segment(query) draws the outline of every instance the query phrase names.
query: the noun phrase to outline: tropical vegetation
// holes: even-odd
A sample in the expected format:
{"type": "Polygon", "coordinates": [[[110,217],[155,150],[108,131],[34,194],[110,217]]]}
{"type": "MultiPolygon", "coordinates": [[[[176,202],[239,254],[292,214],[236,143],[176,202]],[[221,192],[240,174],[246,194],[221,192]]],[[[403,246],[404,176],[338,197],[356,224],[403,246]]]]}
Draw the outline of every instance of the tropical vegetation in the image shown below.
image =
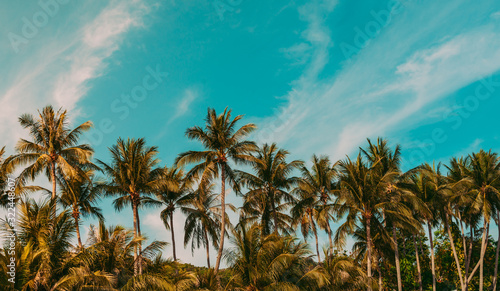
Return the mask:
{"type": "Polygon", "coordinates": [[[200,142],[200,147],[180,153],[172,166],[163,165],[158,156],[158,147],[149,145],[144,138],[120,138],[109,149],[109,156],[95,160],[93,146],[81,143],[80,138],[85,131],[93,130],[90,120],[72,129],[68,111],[47,106],[34,115],[26,114],[19,118],[20,125],[28,131],[29,139],[20,139],[10,156],[4,146],[0,151],[0,205],[8,214],[0,222],[3,245],[0,249],[0,290],[399,290],[500,290],[498,285],[500,218],[500,155],[490,150],[481,150],[462,157],[454,157],[444,164],[427,161],[408,169],[403,169],[401,147],[381,138],[370,140],[356,154],[337,161],[326,155],[311,154],[311,159],[302,160],[292,159],[291,153],[276,144],[258,144],[251,139],[257,125],[243,122],[243,115],[234,116],[227,107],[221,114],[209,108],[204,124],[187,129],[186,138],[200,142]],[[141,212],[157,208],[168,242],[152,240],[141,230],[141,212]],[[116,211],[130,210],[130,219],[113,225],[105,220],[109,215],[100,208],[102,200],[111,198],[116,211]],[[200,248],[206,255],[198,267],[184,263],[178,251],[182,246],[193,252],[200,248]],[[175,245],[175,224],[184,226],[183,246],[175,245]],[[234,194],[240,202],[240,208],[226,202],[226,195],[234,194]],[[94,218],[87,232],[82,236],[82,225],[89,225],[89,218],[94,218]],[[211,250],[217,253],[214,265],[210,256],[211,250]],[[12,223],[9,212],[15,212],[16,222],[12,223]]]}

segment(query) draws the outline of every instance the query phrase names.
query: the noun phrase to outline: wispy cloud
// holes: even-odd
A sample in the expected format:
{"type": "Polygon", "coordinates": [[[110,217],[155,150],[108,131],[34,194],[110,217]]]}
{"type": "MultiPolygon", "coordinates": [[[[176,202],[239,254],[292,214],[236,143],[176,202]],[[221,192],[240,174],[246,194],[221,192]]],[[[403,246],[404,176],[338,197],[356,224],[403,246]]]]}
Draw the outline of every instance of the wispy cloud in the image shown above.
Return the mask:
{"type": "Polygon", "coordinates": [[[185,115],[189,112],[194,101],[196,101],[199,97],[198,91],[192,88],[190,88],[185,90],[176,107],[175,112],[168,120],[164,126],[160,131],[155,138],[156,141],[166,134],[171,124],[176,120],[185,115]]]}
{"type": "MultiPolygon", "coordinates": [[[[10,73],[16,75],[0,92],[6,92],[0,96],[0,107],[2,108],[0,132],[2,139],[12,143],[24,134],[18,130],[17,117],[21,114],[35,110],[48,104],[52,104],[56,107],[63,107],[69,110],[73,110],[79,100],[85,96],[89,89],[89,81],[105,73],[106,65],[105,60],[117,50],[126,32],[135,27],[140,27],[142,23],[142,18],[150,10],[140,1],[133,0],[129,1],[112,1],[97,14],[90,19],[85,21],[84,25],[55,40],[47,42],[28,55],[23,56],[23,62],[16,65],[10,73]]],[[[8,144],[10,148],[14,144],[8,144]]],[[[73,114],[74,118],[78,111],[73,114]]]]}
{"type": "MultiPolygon", "coordinates": [[[[441,27],[443,19],[450,21],[463,17],[456,8],[466,2],[461,1],[451,4],[440,4],[432,9],[437,15],[426,15],[437,19],[424,23],[419,23],[422,15],[429,12],[424,3],[412,4],[413,10],[399,15],[367,46],[361,50],[353,61],[347,64],[333,77],[320,80],[314,78],[332,56],[328,56],[330,42],[311,43],[315,52],[301,78],[294,83],[294,87],[287,97],[288,103],[277,116],[268,119],[266,124],[271,124],[277,120],[294,120],[283,129],[277,130],[272,137],[273,141],[280,142],[292,152],[303,157],[313,153],[328,154],[335,159],[341,158],[357,149],[367,137],[387,135],[397,129],[407,128],[422,119],[417,113],[436,101],[446,97],[463,87],[495,72],[500,69],[500,34],[496,23],[488,23],[475,27],[457,27],[455,35],[441,27]]],[[[302,18],[310,23],[304,35],[311,39],[327,30],[320,20],[323,16],[314,13],[302,18]]]]}
{"type": "Polygon", "coordinates": [[[191,106],[193,103],[198,97],[198,92],[193,89],[186,89],[183,96],[180,100],[176,108],[175,114],[169,119],[169,123],[170,123],[184,115],[190,110],[191,106]]]}

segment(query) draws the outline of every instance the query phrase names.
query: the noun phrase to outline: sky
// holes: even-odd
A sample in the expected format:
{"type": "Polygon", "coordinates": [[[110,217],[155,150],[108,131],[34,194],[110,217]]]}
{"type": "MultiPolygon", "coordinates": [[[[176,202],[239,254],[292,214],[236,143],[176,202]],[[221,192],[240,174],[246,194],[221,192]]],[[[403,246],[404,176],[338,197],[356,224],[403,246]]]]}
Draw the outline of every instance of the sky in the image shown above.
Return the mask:
{"type": "MultiPolygon", "coordinates": [[[[403,150],[403,169],[409,169],[423,162],[447,162],[450,157],[465,155],[480,149],[499,151],[498,110],[500,103],[500,2],[493,0],[466,1],[394,0],[387,1],[351,0],[274,1],[254,0],[119,0],[112,1],[41,0],[37,1],[0,1],[0,143],[12,155],[17,139],[28,136],[16,119],[23,113],[34,113],[48,104],[69,110],[72,126],[91,120],[96,127],[81,139],[95,147],[95,158],[109,161],[109,148],[119,137],[146,138],[147,144],[158,146],[161,165],[171,165],[179,152],[201,148],[196,142],[187,139],[184,134],[188,127],[202,125],[208,106],[220,111],[229,106],[235,115],[244,114],[243,122],[254,122],[259,129],[250,137],[259,143],[274,142],[291,152],[291,159],[310,160],[313,153],[328,155],[333,161],[355,155],[368,138],[385,137],[393,145],[400,144],[403,150]]],[[[141,212],[142,229],[150,238],[170,242],[170,237],[159,218],[160,209],[146,209],[141,212]]],[[[114,212],[110,199],[101,201],[107,224],[132,226],[131,211],[114,212]]],[[[204,249],[194,251],[177,247],[179,256],[184,262],[205,265],[204,249]]],[[[183,215],[177,212],[174,219],[177,245],[183,245],[183,215]]],[[[241,199],[228,190],[228,200],[236,206],[241,205],[241,199]]],[[[82,230],[84,239],[93,220],[86,220],[82,230]]],[[[171,256],[171,248],[167,247],[164,255],[171,256]]],[[[322,243],[328,242],[322,233],[322,243]]]]}

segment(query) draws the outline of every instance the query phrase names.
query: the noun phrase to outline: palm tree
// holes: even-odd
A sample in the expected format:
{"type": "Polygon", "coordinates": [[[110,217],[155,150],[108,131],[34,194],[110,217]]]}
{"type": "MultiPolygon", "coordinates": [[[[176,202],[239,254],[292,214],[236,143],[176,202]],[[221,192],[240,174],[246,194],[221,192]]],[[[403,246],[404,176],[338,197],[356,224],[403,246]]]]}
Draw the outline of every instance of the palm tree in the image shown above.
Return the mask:
{"type": "Polygon", "coordinates": [[[275,233],[281,231],[288,234],[291,230],[289,224],[290,218],[283,212],[287,206],[282,200],[289,202],[293,201],[293,197],[288,192],[299,180],[295,177],[290,177],[293,170],[299,168],[303,163],[297,160],[287,163],[286,159],[289,154],[287,150],[279,149],[274,143],[270,145],[264,143],[251,158],[250,163],[255,174],[253,174],[241,171],[237,171],[241,185],[251,189],[246,194],[243,208],[245,212],[256,219],[260,219],[263,229],[263,234],[268,236],[273,228],[275,233]]]}
{"type": "MultiPolygon", "coordinates": [[[[97,228],[91,224],[89,238],[89,247],[81,253],[77,255],[77,262],[81,262],[80,266],[83,267],[104,272],[104,274],[112,274],[119,286],[133,284],[129,281],[145,275],[139,275],[131,276],[130,271],[130,266],[135,264],[131,254],[142,242],[146,240],[145,236],[136,237],[133,231],[126,229],[121,226],[111,226],[107,228],[101,220],[97,228]]],[[[165,279],[151,271],[151,266],[155,264],[155,260],[167,243],[160,241],[154,241],[141,251],[140,257],[144,259],[148,279],[146,281],[165,283],[165,279]]]]}
{"type": "Polygon", "coordinates": [[[134,238],[134,231],[126,229],[121,225],[105,227],[107,226],[101,220],[96,228],[96,226],[90,224],[89,236],[87,242],[89,246],[86,251],[87,253],[92,254],[92,262],[94,265],[94,269],[101,270],[105,272],[114,274],[119,279],[128,276],[127,272],[129,268],[134,262],[132,258],[132,254],[137,245],[139,240],[134,238]]]}
{"type": "MultiPolygon", "coordinates": [[[[340,188],[337,192],[337,198],[335,202],[337,214],[340,218],[347,214],[346,220],[337,230],[335,237],[335,241],[340,244],[343,244],[347,235],[354,233],[358,221],[362,222],[366,228],[367,248],[367,277],[370,282],[372,279],[372,251],[373,249],[371,227],[373,219],[382,220],[383,211],[392,203],[386,196],[380,194],[385,192],[389,186],[399,174],[396,172],[389,172],[384,174],[376,168],[367,166],[359,153],[356,161],[353,161],[349,158],[339,163],[340,171],[340,188]]],[[[393,209],[397,209],[400,205],[392,205],[393,209]]],[[[368,286],[368,290],[371,290],[371,282],[368,286]]]]}
{"type": "Polygon", "coordinates": [[[433,290],[436,291],[436,270],[435,261],[434,244],[432,228],[437,224],[438,220],[441,216],[441,208],[444,203],[444,199],[449,191],[449,187],[445,179],[441,174],[440,167],[440,163],[436,166],[425,163],[406,174],[408,181],[406,181],[406,185],[401,187],[412,193],[424,204],[427,211],[419,212],[417,211],[419,217],[427,226],[430,247],[432,280],[433,284],[433,290]]]}
{"type": "Polygon", "coordinates": [[[310,234],[314,235],[315,239],[316,252],[318,261],[318,263],[321,263],[321,259],[319,249],[317,226],[316,222],[319,217],[321,213],[321,209],[319,206],[321,202],[320,197],[315,194],[317,193],[312,193],[301,187],[302,182],[294,191],[297,198],[291,210],[293,225],[292,223],[292,227],[296,227],[300,224],[302,234],[306,240],[310,234]]]}
{"type": "MultiPolygon", "coordinates": [[[[383,290],[383,283],[381,267],[383,258],[393,256],[393,243],[389,232],[385,230],[385,227],[381,221],[374,219],[371,222],[370,230],[373,234],[371,238],[372,251],[371,252],[371,261],[376,267],[378,274],[378,286],[379,290],[383,290]]],[[[360,227],[358,227],[352,235],[355,241],[352,248],[353,255],[356,262],[360,262],[360,264],[366,264],[368,260],[367,253],[368,253],[367,246],[367,230],[366,226],[362,224],[360,227]]],[[[368,288],[368,284],[375,285],[375,281],[366,282],[368,288]]]]}
{"type": "MultiPolygon", "coordinates": [[[[362,148],[360,149],[369,162],[369,166],[381,176],[390,173],[400,173],[401,148],[398,144],[393,152],[388,145],[388,141],[381,138],[377,138],[377,143],[372,143],[370,139],[367,139],[368,145],[366,150],[362,148]]],[[[382,212],[386,226],[389,221],[392,229],[393,239],[392,243],[394,248],[394,253],[395,259],[398,290],[402,291],[403,286],[402,285],[400,261],[398,245],[396,234],[397,234],[397,229],[402,227],[402,222],[406,222],[407,227],[411,222],[411,212],[406,210],[403,214],[401,211],[392,211],[388,208],[382,212]]],[[[394,187],[397,182],[398,176],[395,176],[393,181],[391,181],[386,190],[380,194],[397,203],[401,202],[402,194],[398,191],[393,191],[394,187]]]]}
{"type": "Polygon", "coordinates": [[[448,183],[450,193],[446,196],[447,200],[452,200],[452,203],[450,203],[451,209],[443,208],[450,211],[449,216],[456,218],[456,224],[459,228],[462,236],[462,241],[464,260],[464,289],[468,290],[469,281],[471,276],[469,276],[473,245],[473,234],[480,222],[481,218],[481,213],[474,207],[473,198],[470,191],[470,184],[465,182],[467,178],[463,170],[469,162],[469,158],[459,157],[461,158],[451,158],[449,164],[445,166],[448,171],[446,178],[446,182],[448,183]],[[465,230],[469,225],[470,233],[469,245],[467,248],[467,242],[465,230]]]}
{"type": "Polygon", "coordinates": [[[88,130],[93,126],[89,120],[73,129],[68,128],[68,122],[67,111],[59,109],[56,113],[52,106],[47,106],[35,117],[30,114],[25,114],[20,117],[19,121],[22,127],[28,129],[32,140],[21,139],[17,144],[16,149],[18,154],[11,156],[6,162],[15,167],[22,165],[31,164],[20,173],[19,180],[20,185],[25,185],[28,179],[32,180],[41,173],[44,172],[52,183],[52,202],[55,202],[56,196],[56,173],[60,173],[65,176],[75,177],[77,173],[84,174],[74,165],[83,164],[88,162],[93,153],[93,149],[87,144],[79,145],[78,140],[82,133],[88,130]]]}
{"type": "MultiPolygon", "coordinates": [[[[237,189],[235,182],[235,174],[229,162],[240,163],[250,160],[249,154],[256,149],[255,143],[244,139],[247,136],[257,128],[254,124],[247,124],[237,129],[235,124],[244,117],[240,115],[231,120],[231,111],[226,108],[222,114],[217,115],[214,109],[209,108],[206,118],[205,128],[197,126],[189,128],[186,132],[187,138],[200,141],[205,148],[203,151],[188,151],[180,154],[176,160],[177,165],[181,166],[191,163],[199,163],[190,170],[187,176],[189,178],[201,177],[201,183],[208,183],[220,175],[221,183],[221,211],[223,216],[225,216],[225,209],[226,181],[230,183],[233,189],[237,189]]],[[[215,267],[215,273],[218,273],[223,250],[226,225],[226,219],[222,219],[221,224],[221,231],[218,254],[215,267]]]]}
{"type": "Polygon", "coordinates": [[[329,253],[331,254],[333,251],[332,230],[331,232],[330,222],[333,218],[331,214],[332,209],[331,198],[332,191],[335,187],[335,179],[337,175],[335,168],[336,165],[332,165],[328,157],[324,156],[319,157],[313,154],[312,161],[312,167],[310,172],[304,165],[300,168],[302,175],[299,184],[302,191],[308,192],[309,197],[317,197],[316,205],[318,216],[317,222],[320,227],[326,230],[329,238],[329,253]]]}
{"type": "Polygon", "coordinates": [[[85,170],[85,177],[71,178],[66,179],[60,175],[58,177],[58,182],[61,188],[60,202],[65,208],[68,207],[72,209],[72,215],[74,219],[79,248],[82,249],[83,245],[82,244],[79,225],[80,225],[80,216],[97,218],[102,221],[104,220],[101,209],[95,205],[99,200],[99,192],[94,186],[94,170],[85,170]]]}
{"type": "MultiPolygon", "coordinates": [[[[468,194],[472,197],[473,201],[472,206],[483,216],[483,230],[481,244],[481,249],[479,265],[480,271],[479,290],[482,291],[484,283],[483,277],[484,265],[484,256],[486,249],[489,225],[492,217],[500,207],[500,159],[497,154],[490,151],[488,152],[481,150],[480,152],[471,154],[468,159],[468,163],[464,166],[462,166],[462,170],[465,176],[464,182],[470,190],[468,194]]],[[[475,271],[473,270],[470,277],[472,277],[475,271]]]]}
{"type": "Polygon", "coordinates": [[[110,291],[114,291],[113,285],[116,285],[116,277],[112,274],[100,271],[96,271],[94,272],[87,267],[74,267],[69,269],[68,274],[63,277],[53,286],[51,290],[93,290],[110,291]]]}
{"type": "Polygon", "coordinates": [[[325,254],[325,259],[322,264],[323,267],[328,275],[330,283],[323,290],[359,290],[367,287],[366,274],[359,264],[351,257],[345,255],[337,254],[331,255],[333,254],[325,254]]]}
{"type": "MultiPolygon", "coordinates": [[[[147,147],[144,138],[123,140],[119,138],[116,145],[113,145],[110,149],[112,162],[109,165],[99,160],[98,161],[104,172],[108,177],[109,181],[101,186],[102,191],[105,191],[109,195],[116,195],[120,196],[115,200],[115,209],[120,210],[126,205],[130,204],[132,207],[134,223],[134,234],[136,238],[141,236],[139,212],[139,207],[146,204],[144,201],[144,195],[152,195],[159,192],[160,186],[165,184],[162,179],[164,171],[162,168],[156,167],[159,161],[156,157],[158,152],[156,147],[147,147]]],[[[141,251],[141,243],[134,251],[134,274],[142,274],[142,261],[139,255],[141,251]]]]}
{"type": "Polygon", "coordinates": [[[181,169],[174,167],[171,168],[165,167],[164,179],[167,183],[161,187],[157,195],[157,200],[165,206],[165,209],[161,212],[160,216],[167,230],[171,230],[171,235],[173,251],[173,258],[175,262],[177,260],[176,253],[176,247],[174,229],[174,223],[173,218],[175,210],[181,206],[186,199],[187,190],[189,185],[186,184],[190,182],[184,179],[184,173],[181,169]]]}
{"type": "Polygon", "coordinates": [[[27,290],[50,290],[52,285],[65,275],[64,272],[67,265],[67,259],[71,254],[70,250],[72,246],[70,242],[75,231],[75,226],[69,211],[63,211],[57,215],[55,211],[56,205],[50,202],[37,203],[32,199],[19,202],[19,214],[17,229],[17,243],[21,248],[19,253],[18,262],[24,264],[19,266],[22,271],[22,286],[18,289],[27,290]]]}
{"type": "Polygon", "coordinates": [[[191,194],[185,204],[181,209],[186,216],[184,232],[184,243],[185,247],[191,240],[191,250],[204,246],[206,249],[207,263],[207,267],[210,268],[210,255],[209,250],[211,241],[214,247],[218,248],[218,241],[220,233],[220,228],[221,222],[220,217],[217,213],[219,208],[217,196],[213,191],[214,185],[212,184],[208,186],[201,186],[195,193],[191,194]]]}
{"type": "Polygon", "coordinates": [[[231,249],[227,256],[229,261],[232,265],[232,269],[236,277],[237,286],[245,288],[245,290],[317,290],[328,283],[327,274],[318,266],[312,267],[309,260],[311,255],[305,243],[299,243],[297,238],[286,236],[281,236],[275,233],[264,237],[261,230],[262,228],[258,223],[248,227],[244,222],[235,229],[233,237],[233,244],[235,247],[231,249]]]}

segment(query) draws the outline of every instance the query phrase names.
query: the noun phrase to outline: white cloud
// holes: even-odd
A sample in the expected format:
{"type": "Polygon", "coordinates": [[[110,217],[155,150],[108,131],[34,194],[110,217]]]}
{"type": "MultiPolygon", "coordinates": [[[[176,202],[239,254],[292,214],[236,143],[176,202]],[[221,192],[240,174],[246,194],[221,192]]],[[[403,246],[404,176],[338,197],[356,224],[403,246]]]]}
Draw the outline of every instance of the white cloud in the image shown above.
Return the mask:
{"type": "MultiPolygon", "coordinates": [[[[288,121],[284,127],[273,131],[270,140],[277,142],[301,158],[309,157],[313,153],[331,155],[333,159],[338,159],[354,152],[367,138],[390,134],[394,130],[407,128],[427,115],[421,110],[435,101],[443,98],[463,87],[495,72],[500,69],[500,34],[495,24],[487,24],[477,27],[456,27],[457,35],[450,35],[450,30],[442,27],[443,18],[449,21],[462,18],[455,8],[463,2],[451,4],[432,4],[441,6],[425,9],[425,3],[411,5],[423,5],[407,12],[395,15],[389,25],[334,76],[323,80],[316,80],[329,58],[331,42],[324,43],[311,41],[314,56],[301,77],[297,80],[287,98],[289,103],[274,116],[258,123],[264,124],[262,132],[273,128],[272,124],[281,121],[288,121]],[[422,23],[422,13],[432,20],[422,23]],[[429,11],[436,11],[437,15],[428,15],[429,11]]],[[[319,39],[314,36],[328,31],[319,19],[324,19],[324,15],[313,14],[302,18],[310,23],[303,35],[309,40],[319,39]]],[[[328,35],[324,39],[329,40],[328,35]]]]}
{"type": "Polygon", "coordinates": [[[185,89],[184,94],[181,99],[176,108],[175,114],[169,119],[169,123],[170,123],[182,116],[186,114],[190,109],[193,103],[197,98],[198,100],[198,92],[193,89],[185,89]]]}
{"type": "Polygon", "coordinates": [[[157,135],[156,134],[155,140],[157,140],[164,136],[167,132],[172,123],[176,120],[185,115],[189,112],[194,101],[200,98],[199,97],[198,91],[192,88],[187,88],[184,92],[177,105],[175,110],[175,114],[171,116],[163,127],[157,135]]]}
{"type": "MultiPolygon", "coordinates": [[[[140,1],[133,0],[129,1],[112,1],[92,19],[88,20],[83,26],[69,33],[51,41],[45,42],[34,50],[33,54],[25,55],[22,63],[15,65],[9,73],[15,76],[7,86],[0,91],[6,92],[0,96],[0,106],[2,110],[0,117],[0,136],[7,144],[11,151],[15,141],[25,134],[17,123],[17,117],[24,113],[35,113],[37,109],[50,104],[70,110],[74,109],[77,102],[84,97],[89,88],[88,82],[93,79],[103,74],[106,67],[104,60],[119,48],[119,44],[125,33],[133,27],[140,26],[142,17],[148,12],[148,8],[140,1]]],[[[73,110],[72,118],[79,112],[73,110]]]]}

